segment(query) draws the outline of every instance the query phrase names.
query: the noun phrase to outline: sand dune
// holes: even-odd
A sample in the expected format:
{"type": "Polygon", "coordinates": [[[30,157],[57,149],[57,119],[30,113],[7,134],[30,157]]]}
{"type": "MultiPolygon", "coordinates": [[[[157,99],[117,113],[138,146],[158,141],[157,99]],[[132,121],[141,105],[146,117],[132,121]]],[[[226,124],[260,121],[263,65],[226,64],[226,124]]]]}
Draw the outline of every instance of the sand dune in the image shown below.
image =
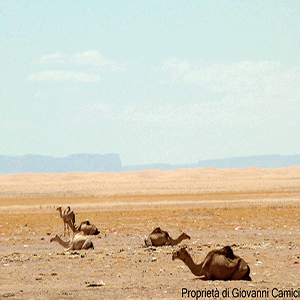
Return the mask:
{"type": "Polygon", "coordinates": [[[189,169],[170,171],[164,171],[154,170],[133,172],[113,173],[75,173],[53,174],[32,174],[0,175],[0,188],[1,194],[0,198],[14,198],[56,196],[94,196],[117,195],[133,195],[142,194],[146,195],[165,194],[192,194],[201,193],[235,191],[239,192],[241,191],[297,189],[300,187],[300,167],[287,167],[289,168],[269,169],[252,168],[242,169],[189,169]]]}

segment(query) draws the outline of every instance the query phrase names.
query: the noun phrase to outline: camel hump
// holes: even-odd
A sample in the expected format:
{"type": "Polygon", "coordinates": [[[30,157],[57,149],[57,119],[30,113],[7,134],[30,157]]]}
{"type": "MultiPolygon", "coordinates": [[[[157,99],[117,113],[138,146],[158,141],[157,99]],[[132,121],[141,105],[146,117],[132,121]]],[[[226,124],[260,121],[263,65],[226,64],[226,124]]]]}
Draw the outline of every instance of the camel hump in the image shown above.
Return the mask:
{"type": "Polygon", "coordinates": [[[161,234],[165,235],[166,238],[170,238],[170,237],[167,231],[162,230],[160,227],[156,227],[158,228],[155,228],[151,234],[161,234]]]}
{"type": "Polygon", "coordinates": [[[221,254],[228,258],[233,259],[235,258],[232,248],[230,246],[226,246],[216,252],[219,254],[221,254]]]}
{"type": "Polygon", "coordinates": [[[79,226],[80,227],[83,225],[91,225],[89,221],[90,220],[85,220],[87,221],[82,221],[79,226]]]}
{"type": "Polygon", "coordinates": [[[152,232],[152,234],[163,233],[163,230],[159,227],[155,228],[152,232]]]}

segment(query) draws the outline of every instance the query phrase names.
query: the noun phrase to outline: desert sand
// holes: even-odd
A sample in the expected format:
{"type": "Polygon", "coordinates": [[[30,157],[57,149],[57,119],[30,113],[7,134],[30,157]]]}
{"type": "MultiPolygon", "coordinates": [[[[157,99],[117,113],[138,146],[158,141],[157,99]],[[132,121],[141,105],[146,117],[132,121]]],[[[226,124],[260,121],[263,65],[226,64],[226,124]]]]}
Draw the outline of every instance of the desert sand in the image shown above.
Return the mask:
{"type": "Polygon", "coordinates": [[[244,169],[195,169],[172,171],[149,171],[113,173],[20,174],[0,176],[0,298],[23,299],[210,299],[296,299],[300,297],[300,167],[269,169],[250,168],[244,169]],[[243,257],[250,267],[252,281],[204,281],[194,276],[183,262],[178,260],[172,261],[172,253],[185,245],[196,263],[200,263],[209,251],[230,245],[236,255],[243,257]],[[65,208],[70,205],[76,215],[76,224],[87,219],[98,227],[101,233],[93,237],[94,249],[65,252],[62,246],[55,242],[50,243],[50,238],[56,234],[63,235],[63,223],[56,208],[61,205],[65,208]],[[173,238],[185,231],[191,238],[176,246],[144,248],[144,238],[157,226],[168,231],[173,238]],[[284,293],[293,293],[294,297],[281,296],[284,293]]]}

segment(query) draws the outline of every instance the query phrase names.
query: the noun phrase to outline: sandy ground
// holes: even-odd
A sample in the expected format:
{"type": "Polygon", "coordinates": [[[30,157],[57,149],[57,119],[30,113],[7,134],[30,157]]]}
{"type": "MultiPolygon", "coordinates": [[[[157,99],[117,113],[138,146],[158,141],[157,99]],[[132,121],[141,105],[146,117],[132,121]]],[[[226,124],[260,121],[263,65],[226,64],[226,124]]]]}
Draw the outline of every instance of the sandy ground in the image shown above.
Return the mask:
{"type": "Polygon", "coordinates": [[[296,299],[300,297],[300,167],[274,169],[207,169],[168,171],[149,171],[118,173],[92,173],[0,175],[0,298],[26,299],[197,299],[196,291],[199,299],[296,299]],[[204,281],[194,276],[181,260],[172,261],[172,253],[184,244],[197,264],[201,261],[210,250],[230,245],[236,254],[244,258],[250,266],[252,281],[204,281]],[[50,243],[50,238],[56,234],[63,234],[63,222],[55,208],[60,205],[70,205],[76,215],[76,223],[88,219],[97,226],[102,234],[92,238],[95,249],[67,252],[57,243],[50,243]],[[143,248],[144,239],[157,225],[166,230],[175,238],[183,231],[191,236],[191,240],[184,241],[178,246],[143,248]],[[294,291],[294,297],[279,297],[285,291],[294,291]],[[246,293],[266,293],[261,297],[252,297],[246,293]],[[209,294],[213,289],[215,298],[209,294]]]}

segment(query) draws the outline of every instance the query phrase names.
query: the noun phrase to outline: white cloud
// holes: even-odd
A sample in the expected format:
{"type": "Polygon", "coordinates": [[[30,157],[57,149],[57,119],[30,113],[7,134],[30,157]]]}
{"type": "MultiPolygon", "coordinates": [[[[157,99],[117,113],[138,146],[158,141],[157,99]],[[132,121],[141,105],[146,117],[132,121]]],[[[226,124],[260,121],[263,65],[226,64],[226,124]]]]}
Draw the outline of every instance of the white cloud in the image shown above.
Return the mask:
{"type": "Polygon", "coordinates": [[[62,55],[60,52],[56,52],[58,53],[55,53],[47,55],[43,55],[37,62],[40,64],[62,64],[66,63],[67,56],[66,55],[62,55]]]}
{"type": "Polygon", "coordinates": [[[253,62],[249,61],[217,64],[213,64],[205,66],[198,64],[193,64],[186,61],[181,61],[173,59],[163,62],[160,70],[164,72],[164,78],[163,83],[177,84],[182,85],[188,85],[192,84],[199,87],[202,90],[209,91],[227,96],[229,95],[236,97],[244,96],[245,94],[259,96],[256,98],[261,100],[262,96],[273,97],[277,95],[288,95],[292,97],[295,93],[299,95],[300,89],[300,67],[287,67],[278,62],[272,61],[253,62]]]}
{"type": "Polygon", "coordinates": [[[104,67],[108,68],[109,67],[111,71],[122,71],[126,68],[126,63],[120,62],[115,61],[117,60],[112,60],[105,58],[102,54],[95,50],[88,50],[90,51],[85,51],[81,53],[77,53],[72,55],[68,54],[62,54],[59,52],[47,55],[42,56],[37,62],[40,64],[54,65],[55,64],[64,64],[82,66],[87,66],[104,67]]]}
{"type": "Polygon", "coordinates": [[[239,92],[248,90],[262,83],[262,79],[267,77],[280,68],[280,64],[276,62],[258,62],[258,63],[246,61],[244,62],[240,62],[228,64],[216,64],[205,67],[197,66],[185,76],[184,80],[188,83],[194,83],[213,90],[221,92],[234,91],[239,92]]]}
{"type": "Polygon", "coordinates": [[[38,64],[52,66],[50,65],[55,65],[67,66],[68,70],[48,70],[32,74],[27,77],[27,80],[32,81],[38,81],[67,82],[96,83],[100,82],[101,77],[99,76],[104,72],[123,72],[126,68],[126,63],[119,62],[105,58],[102,54],[94,50],[86,51],[72,55],[66,54],[62,54],[59,52],[42,56],[36,61],[38,64]]]}
{"type": "Polygon", "coordinates": [[[58,70],[60,71],[45,71],[37,73],[32,74],[27,77],[27,80],[32,81],[40,81],[38,82],[47,81],[51,81],[66,82],[87,83],[97,83],[100,81],[100,77],[101,76],[82,72],[66,71],[61,70],[63,71],[58,70]]]}
{"type": "Polygon", "coordinates": [[[80,53],[75,54],[72,56],[70,56],[70,62],[75,64],[86,65],[91,65],[104,66],[116,64],[117,63],[113,60],[106,59],[104,56],[97,51],[91,50],[93,51],[87,51],[80,53]]]}

